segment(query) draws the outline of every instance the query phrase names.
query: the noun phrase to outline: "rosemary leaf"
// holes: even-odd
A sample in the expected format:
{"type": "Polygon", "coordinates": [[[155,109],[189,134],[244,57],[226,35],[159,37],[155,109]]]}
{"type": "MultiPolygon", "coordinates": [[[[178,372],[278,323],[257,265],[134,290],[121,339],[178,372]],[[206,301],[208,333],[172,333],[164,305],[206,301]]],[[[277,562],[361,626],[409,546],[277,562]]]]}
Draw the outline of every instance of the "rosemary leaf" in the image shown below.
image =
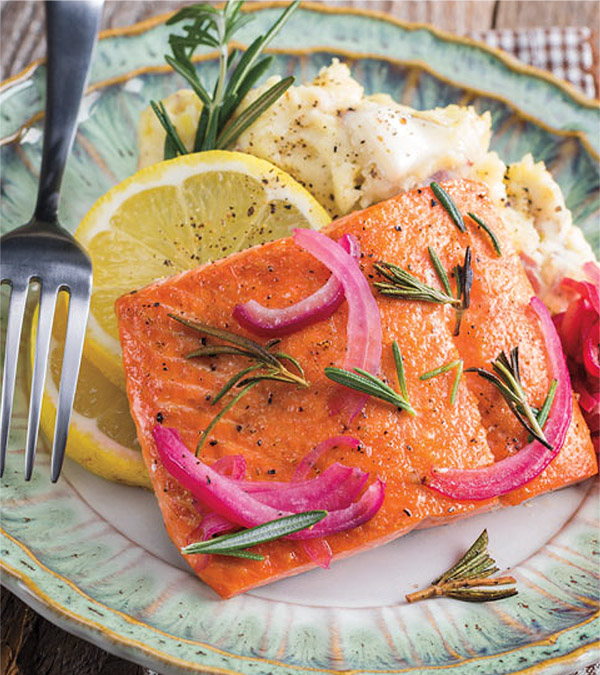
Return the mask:
{"type": "Polygon", "coordinates": [[[247,384],[238,392],[236,396],[227,403],[211,421],[207,427],[203,431],[196,447],[195,454],[198,456],[208,437],[211,432],[216,425],[222,418],[251,388],[255,386],[258,382],[252,382],[247,384]]]}
{"type": "Polygon", "coordinates": [[[408,393],[404,369],[403,358],[398,345],[395,340],[392,345],[392,349],[396,368],[397,377],[401,393],[404,399],[408,401],[408,393]]]}
{"type": "Polygon", "coordinates": [[[379,399],[391,404],[405,411],[412,416],[417,414],[406,398],[392,389],[389,385],[370,373],[360,368],[355,368],[354,372],[335,367],[326,367],[324,370],[325,375],[333,381],[341,385],[379,399]]]}
{"type": "Polygon", "coordinates": [[[501,257],[502,255],[501,248],[498,240],[496,236],[486,223],[482,220],[476,215],[470,212],[466,213],[480,228],[484,230],[489,237],[491,241],[493,247],[498,256],[501,257]]]}
{"type": "Polygon", "coordinates": [[[165,154],[164,159],[170,159],[180,155],[186,154],[187,150],[171,121],[162,102],[151,101],[150,104],[158,119],[166,132],[165,145],[165,154]]]}
{"type": "Polygon", "coordinates": [[[242,133],[248,128],[276,101],[287,91],[294,81],[294,77],[290,76],[282,80],[274,85],[260,96],[251,104],[234,120],[227,125],[217,139],[215,145],[216,149],[226,149],[233,144],[242,133]]]}
{"type": "Polygon", "coordinates": [[[224,329],[219,329],[202,323],[189,320],[169,312],[168,316],[179,322],[187,327],[197,331],[237,345],[243,349],[253,354],[255,358],[258,358],[273,365],[277,366],[277,359],[266,349],[262,345],[244,337],[224,329]]]}
{"type": "Polygon", "coordinates": [[[455,404],[458,393],[460,382],[463,372],[464,364],[461,358],[456,369],[456,373],[453,385],[451,392],[450,402],[452,406],[455,404]]]}
{"type": "Polygon", "coordinates": [[[445,209],[455,224],[462,233],[466,232],[466,229],[463,218],[456,205],[447,192],[436,182],[431,182],[429,186],[440,203],[445,209]]]}
{"type": "Polygon", "coordinates": [[[468,246],[465,251],[464,264],[455,266],[455,274],[457,285],[457,298],[460,299],[460,305],[456,312],[456,320],[454,332],[454,336],[459,336],[461,324],[464,313],[470,306],[470,297],[473,278],[473,272],[471,264],[472,256],[470,247],[468,246]]]}
{"type": "MultiPolygon", "coordinates": [[[[556,392],[558,383],[556,379],[553,379],[541,408],[536,414],[539,426],[543,429],[544,426],[547,421],[551,408],[556,392]]],[[[529,443],[534,437],[530,434],[528,441],[529,443]]]]}
{"type": "Polygon", "coordinates": [[[232,555],[232,552],[237,552],[248,547],[274,540],[311,527],[327,516],[327,511],[321,510],[314,510],[291,515],[276,519],[264,524],[249,528],[230,534],[223,535],[207,540],[191,544],[180,550],[184,554],[217,554],[232,555]]]}
{"type": "Polygon", "coordinates": [[[186,354],[184,358],[188,359],[207,356],[208,357],[226,354],[247,356],[245,357],[253,358],[254,354],[238,348],[224,345],[213,345],[211,346],[206,346],[193,351],[186,354]]]}
{"type": "Polygon", "coordinates": [[[439,375],[447,372],[451,370],[459,365],[461,361],[460,360],[456,360],[444,365],[422,374],[419,377],[420,380],[425,381],[433,378],[439,375]]]}
{"type": "Polygon", "coordinates": [[[464,588],[466,589],[457,589],[448,591],[443,594],[448,597],[468,602],[487,602],[505,599],[512,597],[518,594],[517,588],[512,588],[504,590],[490,590],[478,591],[464,588]]]}
{"type": "Polygon", "coordinates": [[[432,247],[428,247],[428,252],[433,265],[440,281],[444,287],[445,291],[448,296],[452,296],[452,293],[450,285],[448,276],[445,270],[442,265],[440,260],[436,252],[432,247]]]}

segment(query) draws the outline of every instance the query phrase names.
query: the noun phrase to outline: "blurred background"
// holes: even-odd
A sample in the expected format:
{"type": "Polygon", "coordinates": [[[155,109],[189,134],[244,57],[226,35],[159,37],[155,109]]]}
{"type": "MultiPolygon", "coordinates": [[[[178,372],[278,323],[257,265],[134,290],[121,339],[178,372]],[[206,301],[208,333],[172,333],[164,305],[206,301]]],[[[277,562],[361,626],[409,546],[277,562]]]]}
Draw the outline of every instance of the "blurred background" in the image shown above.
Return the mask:
{"type": "MultiPolygon", "coordinates": [[[[600,24],[600,3],[596,0],[334,0],[325,0],[324,4],[380,11],[405,21],[430,23],[439,28],[461,35],[470,35],[511,52],[525,62],[554,71],[558,75],[568,79],[588,95],[598,97],[598,28],[600,24]],[[589,75],[580,82],[573,67],[575,63],[589,75]],[[566,33],[560,30],[568,27],[580,28],[566,33]],[[551,48],[562,44],[566,49],[554,49],[553,59],[551,48]],[[567,54],[566,47],[570,47],[572,54],[567,54]]],[[[42,1],[0,0],[0,81],[13,76],[33,60],[44,55],[46,46],[43,37],[44,14],[42,1]]],[[[175,0],[107,0],[104,11],[102,29],[111,29],[129,25],[155,15],[169,12],[188,3],[175,0]]]]}

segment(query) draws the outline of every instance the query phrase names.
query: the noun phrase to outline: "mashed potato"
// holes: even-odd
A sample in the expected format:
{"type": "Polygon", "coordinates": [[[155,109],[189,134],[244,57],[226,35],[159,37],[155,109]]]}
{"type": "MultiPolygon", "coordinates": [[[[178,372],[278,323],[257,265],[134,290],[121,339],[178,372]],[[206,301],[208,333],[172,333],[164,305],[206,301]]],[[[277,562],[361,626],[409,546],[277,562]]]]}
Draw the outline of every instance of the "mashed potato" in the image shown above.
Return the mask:
{"type": "MultiPolygon", "coordinates": [[[[489,151],[491,135],[491,115],[487,112],[479,116],[472,107],[451,106],[425,111],[418,111],[398,103],[385,94],[365,96],[363,87],[352,78],[348,67],[335,58],[330,66],[322,69],[312,83],[292,87],[239,138],[234,149],[267,159],[289,173],[312,193],[334,218],[435,180],[463,177],[484,182],[513,235],[514,244],[537,279],[538,291],[546,302],[552,304],[553,288],[564,275],[580,278],[582,262],[595,259],[591,248],[573,222],[560,189],[542,162],[535,163],[531,155],[507,167],[497,154],[489,151]]],[[[181,90],[163,101],[186,146],[191,149],[195,127],[201,110],[201,103],[191,91],[181,90]]],[[[165,134],[149,108],[142,115],[139,127],[140,165],[144,166],[162,159],[165,134]]],[[[248,94],[241,107],[245,108],[279,78],[272,78],[248,94]]]]}

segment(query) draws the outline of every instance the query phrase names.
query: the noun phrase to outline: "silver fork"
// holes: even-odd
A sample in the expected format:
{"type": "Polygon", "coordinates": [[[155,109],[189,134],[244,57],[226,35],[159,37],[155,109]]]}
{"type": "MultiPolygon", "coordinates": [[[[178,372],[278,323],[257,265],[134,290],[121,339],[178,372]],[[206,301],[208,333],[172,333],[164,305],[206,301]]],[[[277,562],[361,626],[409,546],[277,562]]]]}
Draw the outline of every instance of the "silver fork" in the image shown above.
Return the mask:
{"type": "Polygon", "coordinates": [[[2,396],[0,406],[0,477],[4,470],[7,444],[13,400],[18,354],[28,290],[31,282],[38,282],[41,286],[35,358],[32,379],[25,457],[25,481],[30,479],[34,463],[43,388],[45,379],[55,306],[60,290],[70,293],[64,354],[51,461],[51,480],[55,483],[61,471],[81,358],[92,285],[92,266],[88,255],[58,221],[59,192],[66,162],[72,146],[80,103],[86,85],[92,53],[98,31],[103,0],[54,0],[46,3],[47,37],[47,91],[43,149],[37,200],[33,217],[28,223],[3,236],[0,241],[1,283],[10,285],[10,302],[8,311],[2,396]]]}

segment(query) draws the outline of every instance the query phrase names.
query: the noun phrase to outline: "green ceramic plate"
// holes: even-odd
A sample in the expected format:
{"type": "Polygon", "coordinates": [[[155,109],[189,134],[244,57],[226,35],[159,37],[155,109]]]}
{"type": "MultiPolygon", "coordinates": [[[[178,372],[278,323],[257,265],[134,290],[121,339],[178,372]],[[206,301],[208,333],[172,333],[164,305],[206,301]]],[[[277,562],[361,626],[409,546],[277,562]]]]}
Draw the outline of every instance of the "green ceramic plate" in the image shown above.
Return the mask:
{"type": "MultiPolygon", "coordinates": [[[[164,673],[205,672],[257,675],[311,672],[458,674],[564,673],[600,658],[598,643],[599,565],[597,492],[595,481],[540,497],[529,504],[428,531],[417,532],[374,551],[224,602],[188,572],[166,537],[153,497],[144,491],[110,484],[69,463],[58,485],[49,484],[46,454],[39,455],[32,483],[23,483],[21,466],[26,420],[25,381],[21,378],[7,469],[2,484],[1,581],[49,619],[113,652],[164,673]],[[502,569],[511,567],[518,580],[519,596],[499,603],[474,606],[440,598],[408,606],[403,594],[427,582],[454,560],[485,526],[491,532],[491,548],[502,569]]],[[[598,106],[566,85],[479,44],[434,31],[431,27],[406,25],[381,16],[307,5],[294,16],[278,40],[275,71],[309,79],[335,55],[350,61],[355,75],[369,91],[383,91],[420,109],[459,101],[492,111],[495,130],[493,145],[508,162],[529,151],[549,164],[560,183],[576,219],[598,252],[598,106]]],[[[161,98],[181,85],[162,65],[168,31],[157,20],[123,31],[106,33],[100,42],[78,136],[66,174],[61,208],[63,222],[73,230],[96,198],[136,169],[136,119],[151,98],[161,98]]],[[[1,87],[2,232],[26,221],[32,211],[41,147],[39,113],[44,107],[44,66],[37,64],[1,87]]],[[[278,8],[256,3],[254,30],[271,22],[278,8]]],[[[214,70],[214,62],[207,58],[201,67],[214,70]]]]}

